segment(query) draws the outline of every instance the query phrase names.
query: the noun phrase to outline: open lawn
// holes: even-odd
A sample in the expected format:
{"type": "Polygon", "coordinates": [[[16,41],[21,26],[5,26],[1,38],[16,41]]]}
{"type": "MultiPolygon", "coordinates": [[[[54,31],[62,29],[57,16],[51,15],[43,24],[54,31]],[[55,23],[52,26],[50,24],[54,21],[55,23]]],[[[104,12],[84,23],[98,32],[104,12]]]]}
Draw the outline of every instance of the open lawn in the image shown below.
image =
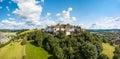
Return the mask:
{"type": "Polygon", "coordinates": [[[112,59],[114,55],[113,51],[114,52],[115,51],[115,47],[114,47],[107,43],[104,43],[102,44],[103,48],[103,52],[101,52],[105,54],[110,58],[108,59],[112,59]]]}
{"type": "Polygon", "coordinates": [[[21,42],[17,43],[19,42],[11,42],[11,43],[7,45],[4,47],[0,48],[0,59],[22,59],[23,55],[23,46],[19,43],[21,42]]]}
{"type": "Polygon", "coordinates": [[[32,44],[29,42],[27,42],[26,49],[26,53],[27,59],[48,59],[48,57],[52,56],[49,54],[47,54],[49,53],[42,48],[38,47],[37,47],[32,44]]]}
{"type": "MultiPolygon", "coordinates": [[[[0,59],[23,59],[23,49],[24,47],[19,43],[21,42],[17,43],[19,42],[11,42],[11,43],[1,48],[0,49],[0,59]]],[[[27,42],[26,49],[26,58],[29,59],[48,59],[48,57],[52,56],[49,54],[47,54],[49,53],[42,48],[38,47],[37,47],[32,44],[29,42],[27,42]]]]}

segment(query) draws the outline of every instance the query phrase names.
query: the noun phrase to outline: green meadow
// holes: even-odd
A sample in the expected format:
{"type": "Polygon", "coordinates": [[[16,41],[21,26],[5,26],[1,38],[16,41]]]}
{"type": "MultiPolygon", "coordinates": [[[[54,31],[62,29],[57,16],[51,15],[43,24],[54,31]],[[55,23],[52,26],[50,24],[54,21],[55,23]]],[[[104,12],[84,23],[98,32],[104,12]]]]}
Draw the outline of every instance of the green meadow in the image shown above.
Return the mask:
{"type": "Polygon", "coordinates": [[[52,56],[46,51],[42,48],[38,47],[37,47],[29,42],[27,42],[26,49],[26,58],[29,59],[48,59],[48,57],[52,56]]]}
{"type": "Polygon", "coordinates": [[[11,43],[7,45],[4,47],[0,48],[0,59],[22,59],[23,55],[23,46],[19,43],[21,42],[17,43],[19,42],[11,42],[11,43]]]}
{"type": "MultiPolygon", "coordinates": [[[[11,43],[7,45],[4,47],[0,48],[0,59],[23,59],[23,48],[24,48],[21,44],[21,42],[11,42],[11,43]]],[[[26,45],[26,59],[47,59],[51,56],[53,55],[50,54],[42,48],[36,46],[30,43],[32,41],[28,41],[26,45]]],[[[105,54],[110,58],[108,59],[112,59],[114,55],[113,51],[114,52],[115,51],[115,47],[114,47],[107,43],[103,43],[102,45],[103,47],[103,51],[101,52],[105,54]]]]}

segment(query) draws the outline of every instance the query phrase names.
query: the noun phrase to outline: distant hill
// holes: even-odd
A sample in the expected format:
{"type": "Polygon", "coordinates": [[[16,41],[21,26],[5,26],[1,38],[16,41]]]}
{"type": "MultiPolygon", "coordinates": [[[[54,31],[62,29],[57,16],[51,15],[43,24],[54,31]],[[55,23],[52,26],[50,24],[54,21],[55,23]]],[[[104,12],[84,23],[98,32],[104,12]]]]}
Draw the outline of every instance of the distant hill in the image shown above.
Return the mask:
{"type": "Polygon", "coordinates": [[[111,31],[120,31],[120,29],[87,29],[87,31],[92,32],[100,32],[111,31]]]}
{"type": "Polygon", "coordinates": [[[0,32],[17,32],[23,30],[29,30],[27,29],[0,29],[0,32]]]}

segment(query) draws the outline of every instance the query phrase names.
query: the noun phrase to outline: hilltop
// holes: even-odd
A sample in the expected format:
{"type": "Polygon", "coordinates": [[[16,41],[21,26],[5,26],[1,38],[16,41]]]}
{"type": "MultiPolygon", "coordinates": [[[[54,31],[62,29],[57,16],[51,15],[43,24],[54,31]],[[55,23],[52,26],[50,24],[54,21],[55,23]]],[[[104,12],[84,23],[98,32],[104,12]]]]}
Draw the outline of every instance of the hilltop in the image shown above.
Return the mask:
{"type": "MultiPolygon", "coordinates": [[[[103,49],[102,45],[103,39],[96,35],[97,34],[92,34],[89,32],[84,30],[84,32],[81,27],[76,26],[72,27],[78,31],[76,32],[72,31],[71,34],[67,35],[66,34],[64,30],[60,30],[53,32],[55,33],[50,33],[46,32],[46,29],[38,30],[37,29],[25,31],[18,34],[17,33],[18,38],[19,38],[23,39],[24,43],[23,41],[24,44],[26,40],[31,41],[29,40],[33,40],[33,42],[30,42],[34,45],[38,47],[44,48],[47,51],[54,56],[51,56],[51,58],[60,59],[77,59],[81,58],[86,59],[90,58],[93,59],[99,58],[100,55],[103,55],[101,54],[103,49]]],[[[65,26],[64,29],[66,28],[65,26]]],[[[105,56],[108,58],[106,55],[105,56]]],[[[51,28],[50,26],[49,28],[51,28]]],[[[52,28],[54,28],[53,26],[52,28]]]]}

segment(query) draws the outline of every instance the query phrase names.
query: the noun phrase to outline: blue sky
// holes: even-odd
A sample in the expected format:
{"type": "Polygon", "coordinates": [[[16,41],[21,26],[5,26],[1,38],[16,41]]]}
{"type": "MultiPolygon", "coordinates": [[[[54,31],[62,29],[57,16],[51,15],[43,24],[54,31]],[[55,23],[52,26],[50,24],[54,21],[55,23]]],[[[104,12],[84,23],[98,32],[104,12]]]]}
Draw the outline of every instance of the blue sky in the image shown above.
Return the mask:
{"type": "Polygon", "coordinates": [[[0,28],[5,29],[15,29],[28,28],[32,29],[33,28],[42,28],[47,26],[48,25],[54,25],[58,23],[70,23],[70,24],[82,26],[83,28],[96,29],[120,29],[120,24],[119,26],[120,20],[120,0],[0,0],[0,28]]]}

